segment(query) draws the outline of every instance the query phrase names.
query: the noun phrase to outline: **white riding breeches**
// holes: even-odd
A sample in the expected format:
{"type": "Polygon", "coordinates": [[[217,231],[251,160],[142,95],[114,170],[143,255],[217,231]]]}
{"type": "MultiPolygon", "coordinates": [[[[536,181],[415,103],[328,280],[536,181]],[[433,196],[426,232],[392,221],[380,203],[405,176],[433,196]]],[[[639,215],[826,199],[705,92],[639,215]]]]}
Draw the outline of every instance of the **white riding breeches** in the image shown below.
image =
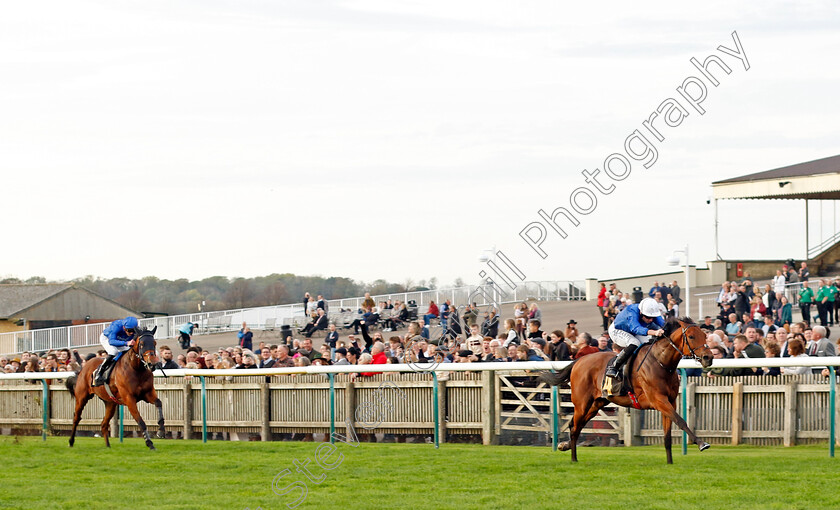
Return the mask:
{"type": "Polygon", "coordinates": [[[634,335],[625,331],[616,329],[612,323],[608,329],[610,337],[615,344],[623,348],[629,345],[639,346],[647,341],[649,335],[634,335]]]}
{"type": "Polygon", "coordinates": [[[126,345],[124,346],[114,346],[109,343],[108,337],[103,334],[100,337],[100,342],[104,349],[109,355],[116,356],[120,352],[127,351],[130,347],[126,345]]]}

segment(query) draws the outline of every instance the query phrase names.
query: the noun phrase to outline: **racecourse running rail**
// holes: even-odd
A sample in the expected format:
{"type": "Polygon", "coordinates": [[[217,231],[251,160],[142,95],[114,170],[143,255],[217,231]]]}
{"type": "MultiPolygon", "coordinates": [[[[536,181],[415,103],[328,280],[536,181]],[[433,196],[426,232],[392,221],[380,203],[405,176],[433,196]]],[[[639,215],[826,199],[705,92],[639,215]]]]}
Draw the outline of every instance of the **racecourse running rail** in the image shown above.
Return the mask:
{"type": "MultiPolygon", "coordinates": [[[[442,410],[438,390],[438,372],[517,372],[540,370],[559,370],[571,362],[500,362],[495,363],[390,364],[361,367],[357,365],[341,366],[316,366],[273,369],[225,370],[204,370],[186,369],[166,371],[166,375],[171,377],[186,376],[198,377],[201,385],[201,408],[202,438],[206,443],[208,432],[208,415],[206,379],[211,377],[211,384],[218,377],[257,376],[300,374],[321,374],[327,376],[329,389],[329,431],[332,439],[336,428],[336,374],[358,373],[363,370],[375,370],[379,372],[430,373],[433,379],[431,386],[432,395],[428,402],[433,408],[433,430],[435,446],[439,446],[442,410]]],[[[799,366],[820,367],[828,365],[830,375],[825,384],[813,385],[822,387],[820,391],[828,393],[828,405],[822,408],[822,413],[828,413],[829,456],[834,457],[836,439],[837,391],[837,378],[833,367],[840,365],[840,356],[834,357],[739,359],[715,360],[713,366],[725,368],[734,367],[752,367],[799,366]]],[[[73,372],[54,372],[50,373],[30,373],[0,374],[0,381],[16,379],[38,379],[42,381],[43,428],[42,437],[46,439],[50,417],[50,387],[46,381],[63,379],[73,376],[73,372]]],[[[553,448],[557,448],[560,431],[560,402],[557,386],[551,388],[551,434],[553,448]]],[[[688,416],[690,411],[687,395],[690,391],[684,369],[701,367],[695,360],[682,360],[679,365],[681,376],[681,404],[679,412],[683,416],[688,416]]],[[[0,394],[6,391],[18,393],[25,389],[30,392],[35,388],[28,389],[17,386],[4,386],[0,383],[0,394]]],[[[15,418],[6,419],[0,416],[0,422],[14,426],[15,418]]],[[[687,442],[683,433],[683,455],[687,450],[687,442]]],[[[751,391],[767,391],[762,385],[751,391]]],[[[270,392],[271,385],[265,382],[265,391],[270,392]]],[[[417,389],[416,381],[410,386],[417,389]]],[[[265,398],[271,399],[271,394],[267,393],[265,398]]],[[[794,382],[793,401],[796,394],[794,382]]],[[[387,378],[380,386],[388,383],[387,378]]],[[[157,377],[165,376],[158,372],[157,377]]],[[[811,392],[815,388],[806,388],[811,392]]],[[[62,394],[67,391],[61,388],[62,394]]]]}

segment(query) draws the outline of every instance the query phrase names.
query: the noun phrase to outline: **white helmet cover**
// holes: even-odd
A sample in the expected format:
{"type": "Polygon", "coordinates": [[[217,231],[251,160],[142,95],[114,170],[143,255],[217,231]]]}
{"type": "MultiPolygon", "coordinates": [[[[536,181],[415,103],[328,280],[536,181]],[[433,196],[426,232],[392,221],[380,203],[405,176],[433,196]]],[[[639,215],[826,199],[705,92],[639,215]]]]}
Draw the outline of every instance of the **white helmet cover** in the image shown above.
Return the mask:
{"type": "Polygon", "coordinates": [[[653,298],[647,297],[649,298],[645,298],[640,302],[639,307],[641,314],[650,317],[661,317],[661,312],[658,304],[653,298]]]}

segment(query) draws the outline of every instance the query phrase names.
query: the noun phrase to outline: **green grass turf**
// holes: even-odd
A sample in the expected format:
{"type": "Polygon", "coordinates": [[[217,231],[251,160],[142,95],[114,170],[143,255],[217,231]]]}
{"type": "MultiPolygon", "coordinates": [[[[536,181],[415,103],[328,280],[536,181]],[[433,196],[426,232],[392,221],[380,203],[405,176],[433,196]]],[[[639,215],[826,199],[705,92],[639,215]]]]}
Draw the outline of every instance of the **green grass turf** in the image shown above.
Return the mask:
{"type": "MultiPolygon", "coordinates": [[[[319,485],[307,481],[309,494],[297,509],[332,509],[447,508],[468,509],[559,508],[570,509],[655,508],[819,509],[840,508],[840,458],[829,458],[827,446],[771,447],[714,447],[701,454],[693,445],[685,457],[675,444],[675,465],[666,466],[663,447],[605,448],[579,448],[579,463],[571,464],[569,452],[552,452],[550,448],[443,444],[439,450],[428,444],[360,444],[356,447],[338,442],[332,461],[341,453],[345,458],[319,485]]],[[[0,508],[181,509],[283,509],[301,492],[297,490],[281,497],[272,492],[272,479],[285,468],[300,480],[292,460],[313,459],[310,468],[315,477],[325,472],[313,462],[318,443],[278,442],[215,442],[156,440],[158,451],[150,452],[139,438],[112,442],[112,449],[106,449],[101,438],[80,438],[71,450],[66,438],[0,437],[0,508]]],[[[278,490],[292,481],[291,475],[278,482],[278,490]]]]}

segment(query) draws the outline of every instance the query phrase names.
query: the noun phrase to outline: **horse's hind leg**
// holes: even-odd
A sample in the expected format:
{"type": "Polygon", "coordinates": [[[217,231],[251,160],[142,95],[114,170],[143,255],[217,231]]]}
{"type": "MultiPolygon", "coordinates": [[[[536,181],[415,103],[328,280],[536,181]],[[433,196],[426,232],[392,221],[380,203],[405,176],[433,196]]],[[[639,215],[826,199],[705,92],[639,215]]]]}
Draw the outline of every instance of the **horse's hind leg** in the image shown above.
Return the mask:
{"type": "Polygon", "coordinates": [[[110,423],[117,409],[118,405],[114,402],[110,401],[105,401],[105,412],[103,420],[101,424],[101,436],[105,439],[106,447],[110,447],[109,437],[110,435],[110,423]]]}
{"type": "Polygon", "coordinates": [[[69,440],[69,446],[74,447],[75,437],[78,425],[80,422],[83,410],[88,402],[93,395],[89,394],[82,398],[76,397],[76,403],[74,416],[71,434],[69,440]]]}
{"type": "Polygon", "coordinates": [[[578,398],[573,394],[572,398],[575,408],[574,415],[570,432],[570,440],[568,445],[564,445],[563,450],[571,449],[571,460],[577,463],[576,447],[579,436],[584,427],[598,412],[608,401],[587,394],[584,398],[578,398]]]}
{"type": "Polygon", "coordinates": [[[599,411],[609,402],[601,398],[596,398],[591,401],[589,408],[585,415],[582,418],[580,424],[576,428],[575,434],[572,440],[572,460],[576,462],[577,461],[576,452],[577,441],[581,432],[587,423],[596,416],[599,411]]]}

